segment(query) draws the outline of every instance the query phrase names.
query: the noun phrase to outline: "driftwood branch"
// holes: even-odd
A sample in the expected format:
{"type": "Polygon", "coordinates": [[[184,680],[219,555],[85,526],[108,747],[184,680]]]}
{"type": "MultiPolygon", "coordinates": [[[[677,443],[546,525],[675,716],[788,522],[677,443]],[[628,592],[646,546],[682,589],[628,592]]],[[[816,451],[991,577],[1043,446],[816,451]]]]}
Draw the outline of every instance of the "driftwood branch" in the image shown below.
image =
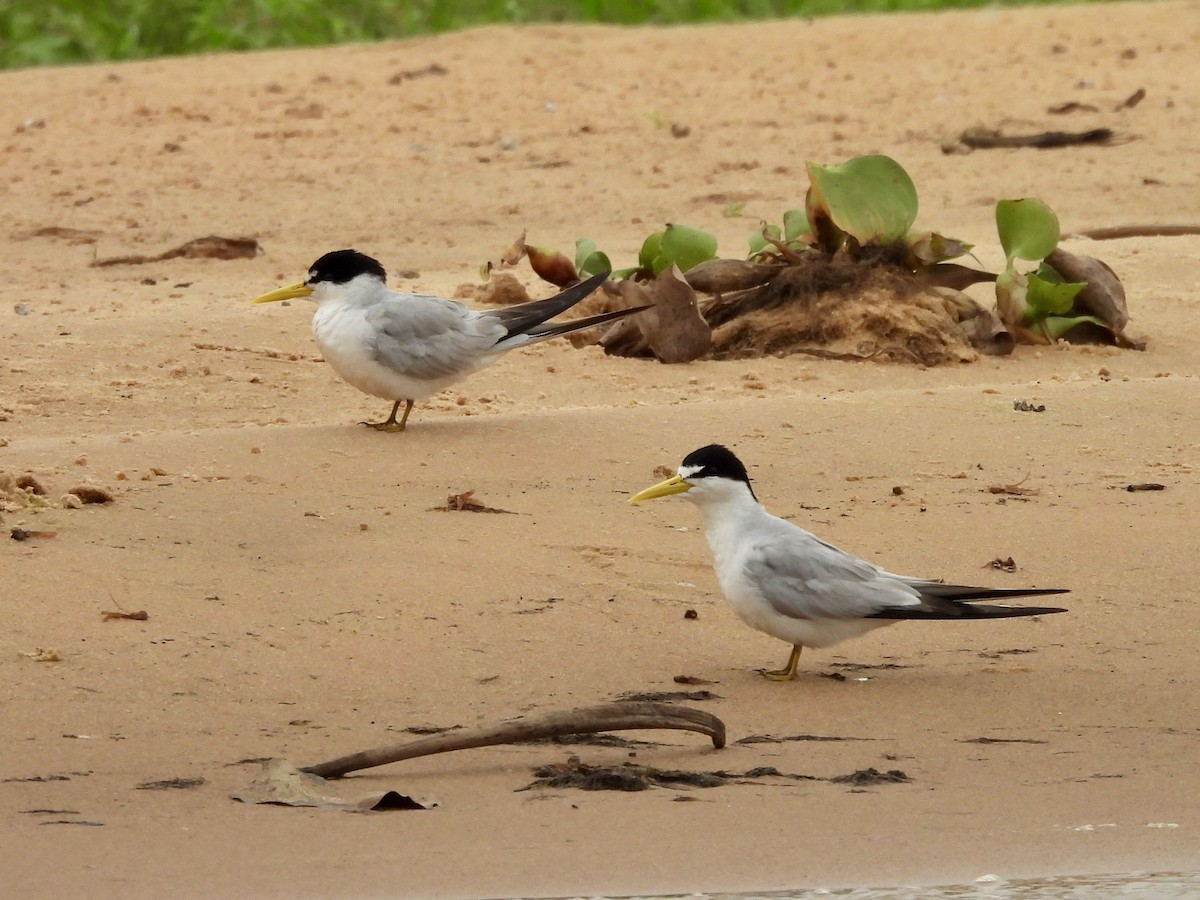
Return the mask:
{"type": "Polygon", "coordinates": [[[497,725],[458,730],[409,742],[363,751],[304,768],[299,771],[327,778],[337,778],[352,772],[414,758],[452,751],[550,738],[568,734],[582,734],[622,730],[655,729],[689,730],[708,735],[717,749],[725,746],[725,726],[721,720],[707,712],[665,703],[643,702],[622,702],[546,714],[539,717],[505,722],[497,725]]]}
{"type": "Polygon", "coordinates": [[[1200,225],[1188,224],[1148,224],[1146,225],[1126,225],[1102,227],[1070,233],[1066,237],[1081,237],[1096,240],[1123,239],[1133,237],[1165,237],[1200,235],[1200,225]]]}

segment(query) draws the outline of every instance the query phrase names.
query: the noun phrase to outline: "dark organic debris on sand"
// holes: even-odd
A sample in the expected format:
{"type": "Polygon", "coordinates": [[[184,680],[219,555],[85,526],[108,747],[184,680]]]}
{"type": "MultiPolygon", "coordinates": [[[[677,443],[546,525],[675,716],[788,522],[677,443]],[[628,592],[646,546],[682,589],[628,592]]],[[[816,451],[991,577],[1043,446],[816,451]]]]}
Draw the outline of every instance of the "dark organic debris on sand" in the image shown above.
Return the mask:
{"type": "Polygon", "coordinates": [[[204,777],[175,777],[166,779],[143,782],[137,785],[137,790],[166,790],[191,789],[202,786],[208,783],[204,777]]]}
{"type": "Polygon", "coordinates": [[[613,765],[592,765],[584,763],[575,756],[565,762],[541,766],[534,769],[536,780],[520,790],[539,788],[563,788],[568,787],[589,791],[609,790],[622,791],[642,791],[656,786],[677,788],[682,787],[709,788],[723,786],[733,781],[753,779],[771,775],[794,779],[817,780],[809,776],[784,776],[773,768],[753,769],[745,773],[718,771],[703,772],[660,768],[632,763],[613,765]]]}
{"type": "Polygon", "coordinates": [[[432,507],[426,511],[467,512],[502,514],[516,514],[506,509],[490,507],[473,498],[476,490],[472,489],[457,493],[448,495],[444,505],[432,507]]]}
{"type": "Polygon", "coordinates": [[[693,691],[636,691],[622,693],[616,698],[621,701],[640,702],[704,701],[721,699],[720,695],[708,690],[697,690],[693,691]]]}
{"type": "Polygon", "coordinates": [[[983,736],[977,738],[963,739],[961,743],[990,744],[1048,744],[1046,740],[1027,738],[995,738],[983,736]]]}
{"type": "Polygon", "coordinates": [[[144,610],[135,611],[115,610],[108,610],[101,613],[103,621],[122,620],[145,621],[149,619],[148,613],[144,610]]]}
{"type": "Polygon", "coordinates": [[[10,538],[15,541],[21,542],[34,539],[49,539],[56,536],[58,532],[48,531],[34,531],[28,530],[18,527],[13,527],[10,532],[10,538]]]}
{"type": "Polygon", "coordinates": [[[90,264],[94,267],[106,267],[120,265],[133,265],[164,261],[176,258],[229,260],[254,258],[261,250],[259,243],[255,238],[241,237],[228,238],[215,235],[210,235],[191,240],[157,255],[131,255],[98,259],[90,264]]]}
{"type": "Polygon", "coordinates": [[[829,779],[832,783],[841,784],[848,784],[858,787],[892,783],[909,783],[912,779],[902,771],[893,769],[886,772],[881,772],[872,767],[866,769],[858,770],[850,774],[838,776],[829,779]]]}
{"type": "Polygon", "coordinates": [[[1008,148],[1026,147],[1040,149],[1074,146],[1082,144],[1111,144],[1115,137],[1113,130],[1108,128],[1095,128],[1077,132],[1059,131],[1048,131],[1030,134],[1016,135],[1003,135],[999,130],[982,127],[973,127],[963,131],[959,138],[962,144],[973,149],[1008,148]]]}
{"type": "Polygon", "coordinates": [[[766,734],[754,734],[739,739],[733,744],[742,745],[765,743],[810,742],[871,741],[876,738],[836,736],[801,734],[786,736],[777,736],[766,734]]]}
{"type": "Polygon", "coordinates": [[[883,773],[871,767],[848,774],[826,778],[810,775],[785,773],[772,766],[754,767],[743,772],[664,769],[627,762],[615,765],[591,765],[583,762],[577,757],[571,757],[564,762],[540,766],[534,769],[535,781],[517,790],[572,788],[588,791],[642,791],[654,787],[682,788],[710,788],[733,784],[742,784],[769,779],[778,779],[784,782],[812,782],[823,781],[860,787],[892,783],[906,783],[912,779],[898,769],[883,773]]]}
{"type": "Polygon", "coordinates": [[[597,733],[593,734],[570,734],[532,740],[522,743],[535,744],[574,745],[583,745],[632,749],[632,748],[662,746],[657,742],[625,738],[618,735],[607,733],[597,733]]]}

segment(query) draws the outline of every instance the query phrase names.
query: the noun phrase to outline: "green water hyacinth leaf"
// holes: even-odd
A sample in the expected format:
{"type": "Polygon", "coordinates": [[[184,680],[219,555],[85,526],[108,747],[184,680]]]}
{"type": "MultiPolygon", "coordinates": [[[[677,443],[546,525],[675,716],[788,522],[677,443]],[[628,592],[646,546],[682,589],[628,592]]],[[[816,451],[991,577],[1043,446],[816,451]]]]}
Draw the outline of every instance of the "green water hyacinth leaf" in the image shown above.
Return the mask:
{"type": "Polygon", "coordinates": [[[684,273],[705,260],[714,258],[717,247],[717,239],[710,233],[690,226],[670,223],[660,237],[658,252],[652,263],[653,272],[657,275],[674,264],[684,273]]]}
{"type": "Polygon", "coordinates": [[[1049,315],[1062,316],[1070,310],[1077,294],[1085,287],[1087,283],[1068,283],[1061,280],[1048,280],[1038,273],[1027,274],[1027,288],[1025,298],[1027,305],[1024,315],[1025,324],[1033,324],[1049,315]]]}
{"type": "Polygon", "coordinates": [[[613,271],[613,267],[609,258],[606,254],[600,251],[596,251],[585,258],[582,264],[577,267],[579,272],[582,277],[586,277],[598,274],[602,272],[609,272],[613,271]]]}
{"type": "Polygon", "coordinates": [[[1059,272],[1055,269],[1044,259],[1040,263],[1035,273],[1039,277],[1044,280],[1051,283],[1060,284],[1066,281],[1059,272]]]}
{"type": "Polygon", "coordinates": [[[663,234],[661,231],[650,234],[644,241],[639,254],[639,265],[640,269],[650,271],[655,260],[658,255],[663,234]]]}
{"type": "Polygon", "coordinates": [[[888,156],[870,155],[852,159],[839,166],[823,166],[810,162],[806,164],[811,184],[811,191],[808,204],[814,211],[808,216],[816,231],[818,215],[823,211],[838,229],[853,237],[860,245],[891,243],[906,236],[917,218],[918,200],[915,185],[902,167],[888,156]]]}
{"type": "Polygon", "coordinates": [[[1048,205],[1035,198],[1014,199],[997,202],[995,214],[998,234],[1009,264],[1016,258],[1032,261],[1041,260],[1055,250],[1060,236],[1060,228],[1058,218],[1048,205]]]}
{"type": "Polygon", "coordinates": [[[811,231],[806,209],[800,208],[786,211],[783,218],[783,236],[785,241],[790,242],[811,231]]]}
{"type": "Polygon", "coordinates": [[[1092,324],[1098,326],[1108,332],[1112,332],[1111,326],[1098,317],[1091,315],[1073,316],[1075,317],[1057,316],[1050,316],[1043,321],[1042,326],[1050,337],[1057,340],[1072,329],[1082,324],[1092,324]]]}
{"type": "Polygon", "coordinates": [[[750,249],[750,255],[752,256],[771,246],[770,242],[767,239],[767,235],[777,240],[781,239],[782,232],[778,225],[770,225],[763,223],[757,230],[749,235],[748,242],[750,249]]]}
{"type": "Polygon", "coordinates": [[[575,262],[576,268],[581,277],[585,277],[597,274],[601,272],[611,272],[613,268],[607,255],[597,249],[595,242],[588,238],[579,238],[576,242],[576,251],[575,262]]]}
{"type": "Polygon", "coordinates": [[[583,262],[592,254],[596,252],[598,248],[594,241],[586,237],[581,237],[576,239],[575,246],[575,260],[576,268],[582,270],[583,262]]]}

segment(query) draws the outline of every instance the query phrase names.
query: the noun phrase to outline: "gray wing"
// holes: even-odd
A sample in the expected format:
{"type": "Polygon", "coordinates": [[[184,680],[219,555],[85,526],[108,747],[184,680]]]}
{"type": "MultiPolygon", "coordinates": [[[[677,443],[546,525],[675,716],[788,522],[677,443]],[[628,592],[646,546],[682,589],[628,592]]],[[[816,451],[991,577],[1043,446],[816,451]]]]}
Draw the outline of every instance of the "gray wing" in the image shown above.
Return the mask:
{"type": "Polygon", "coordinates": [[[393,292],[386,300],[374,305],[366,314],[366,320],[374,331],[370,344],[375,359],[390,368],[416,378],[433,379],[467,373],[486,363],[496,343],[506,335],[506,327],[493,317],[475,312],[462,303],[430,295],[393,292]]]}
{"type": "Polygon", "coordinates": [[[788,522],[776,519],[769,533],[757,540],[745,563],[744,573],[776,612],[789,617],[803,619],[854,619],[872,616],[890,608],[918,606],[922,603],[918,590],[877,566],[847,553],[788,522]]]}

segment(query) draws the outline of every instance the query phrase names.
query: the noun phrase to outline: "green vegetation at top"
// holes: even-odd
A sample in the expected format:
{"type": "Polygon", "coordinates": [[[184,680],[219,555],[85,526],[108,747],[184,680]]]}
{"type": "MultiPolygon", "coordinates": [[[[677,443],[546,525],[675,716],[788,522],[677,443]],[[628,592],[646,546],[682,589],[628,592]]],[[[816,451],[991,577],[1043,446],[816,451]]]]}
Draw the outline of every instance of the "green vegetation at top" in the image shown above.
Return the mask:
{"type": "Polygon", "coordinates": [[[632,25],[713,22],[844,13],[934,9],[996,5],[988,0],[0,0],[0,68],[142,58],[225,50],[248,50],[399,38],[485,24],[545,22],[595,22],[632,25]]]}

